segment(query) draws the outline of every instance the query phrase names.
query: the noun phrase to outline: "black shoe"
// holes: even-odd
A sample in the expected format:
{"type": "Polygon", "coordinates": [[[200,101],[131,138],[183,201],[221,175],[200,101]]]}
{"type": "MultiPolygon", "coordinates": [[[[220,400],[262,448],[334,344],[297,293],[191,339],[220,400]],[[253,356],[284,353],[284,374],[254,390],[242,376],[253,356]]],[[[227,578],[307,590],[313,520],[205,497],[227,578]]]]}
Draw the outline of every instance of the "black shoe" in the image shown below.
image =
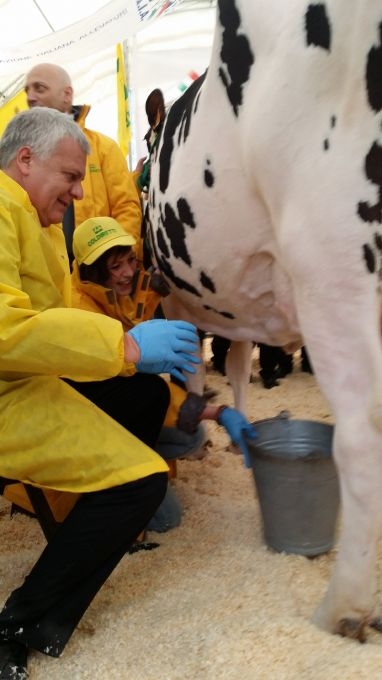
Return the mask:
{"type": "Polygon", "coordinates": [[[293,369],[293,365],[289,366],[278,366],[278,367],[275,372],[276,378],[281,378],[281,379],[292,373],[293,369]]]}
{"type": "MultiPolygon", "coordinates": [[[[142,550],[149,551],[154,549],[160,546],[160,544],[156,542],[148,542],[138,541],[140,542],[135,542],[131,544],[129,548],[126,551],[127,554],[133,554],[137,552],[142,550]]],[[[1,679],[1,674],[0,677],[1,679]]]]}
{"type": "Polygon", "coordinates": [[[261,377],[262,382],[265,389],[270,389],[274,387],[279,386],[280,383],[278,381],[275,376],[270,376],[272,377],[265,378],[261,377]]]}
{"type": "Polygon", "coordinates": [[[1,680],[26,680],[29,675],[27,669],[27,664],[28,650],[27,646],[21,643],[10,640],[0,640],[0,676],[1,680]]]}
{"type": "Polygon", "coordinates": [[[311,365],[310,362],[308,354],[305,348],[305,346],[304,345],[301,349],[301,370],[308,373],[313,374],[313,370],[311,365]]]}

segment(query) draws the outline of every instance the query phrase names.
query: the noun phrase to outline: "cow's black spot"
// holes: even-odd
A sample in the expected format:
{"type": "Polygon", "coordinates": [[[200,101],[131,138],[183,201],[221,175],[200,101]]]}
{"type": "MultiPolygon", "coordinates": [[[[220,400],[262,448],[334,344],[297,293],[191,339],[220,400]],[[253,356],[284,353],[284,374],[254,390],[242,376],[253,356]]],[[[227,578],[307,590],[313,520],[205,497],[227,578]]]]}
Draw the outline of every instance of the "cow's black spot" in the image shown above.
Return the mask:
{"type": "Polygon", "coordinates": [[[239,109],[243,100],[243,86],[249,79],[250,70],[255,60],[255,58],[250,46],[248,39],[245,35],[238,33],[241,22],[239,13],[233,0],[219,0],[218,4],[219,12],[219,19],[223,29],[222,38],[222,45],[220,55],[222,63],[219,69],[219,75],[225,87],[229,101],[236,116],[238,116],[239,109]]]}
{"type": "Polygon", "coordinates": [[[206,166],[204,170],[204,181],[205,185],[209,188],[213,187],[214,183],[214,175],[211,169],[211,163],[210,159],[206,159],[206,166]]]}
{"type": "Polygon", "coordinates": [[[187,225],[194,229],[196,225],[195,224],[194,217],[189,204],[187,200],[181,197],[177,202],[177,206],[179,217],[183,224],[187,225]]]}
{"type": "Polygon", "coordinates": [[[153,187],[150,191],[150,204],[155,210],[156,204],[156,193],[154,188],[153,187]]]}
{"type": "Polygon", "coordinates": [[[382,41],[382,24],[379,24],[379,45],[371,48],[368,54],[366,69],[366,85],[368,100],[371,107],[375,112],[379,112],[382,108],[382,49],[381,45],[382,41]]]}
{"type": "MultiPolygon", "coordinates": [[[[178,127],[182,130],[183,140],[188,133],[190,128],[190,120],[192,115],[193,105],[205,78],[205,73],[194,81],[178,100],[175,101],[168,112],[162,132],[162,144],[158,158],[159,166],[159,184],[160,190],[164,193],[168,186],[172,155],[174,148],[174,138],[178,127]],[[184,120],[188,121],[186,126],[184,120]]],[[[182,138],[178,138],[178,144],[182,138]]]]}
{"type": "MultiPolygon", "coordinates": [[[[177,213],[170,203],[166,202],[163,209],[160,205],[160,219],[169,242],[171,250],[174,256],[184,261],[187,265],[191,266],[191,258],[186,245],[186,234],[185,225],[191,228],[195,229],[195,222],[193,214],[189,204],[185,198],[180,198],[177,202],[177,213]]],[[[162,252],[164,252],[164,236],[160,232],[160,228],[158,228],[158,245],[162,252]],[[161,240],[159,242],[159,236],[161,236],[161,240]]],[[[165,256],[169,256],[168,250],[165,256]]]]}
{"type": "MultiPolygon", "coordinates": [[[[201,93],[200,88],[196,95],[194,101],[193,108],[192,110],[194,115],[197,112],[200,98],[201,93]]],[[[208,70],[209,69],[207,69],[204,75],[206,75],[208,70]]]]}
{"type": "Polygon", "coordinates": [[[376,142],[374,142],[371,147],[365,159],[365,172],[366,176],[371,182],[377,186],[378,190],[378,198],[376,203],[372,205],[365,201],[358,204],[358,213],[363,221],[370,223],[375,221],[381,223],[382,221],[382,147],[376,142]]]}
{"type": "Polygon", "coordinates": [[[185,239],[185,229],[183,224],[170,204],[166,202],[164,209],[164,214],[162,213],[161,218],[164,229],[169,240],[171,250],[175,257],[180,259],[190,266],[191,266],[191,259],[186,246],[185,239]]]}
{"type": "Polygon", "coordinates": [[[172,269],[166,258],[161,256],[157,256],[157,259],[158,265],[161,271],[164,275],[170,279],[171,279],[173,274],[172,269]]]}
{"type": "Polygon", "coordinates": [[[211,311],[225,318],[233,319],[237,318],[230,312],[222,311],[220,311],[208,305],[203,305],[203,308],[207,311],[211,311]]]}
{"type": "MultiPolygon", "coordinates": [[[[143,245],[144,257],[149,255],[148,248],[148,240],[152,231],[153,233],[152,222],[150,216],[149,204],[147,204],[143,214],[142,222],[141,227],[141,237],[143,240],[143,245]]],[[[150,265],[146,260],[143,267],[148,268],[150,265]]]]}
{"type": "Polygon", "coordinates": [[[376,269],[376,259],[375,254],[369,244],[364,244],[363,247],[363,254],[366,265],[367,268],[370,273],[375,273],[376,269]]]}
{"type": "Polygon", "coordinates": [[[184,290],[198,297],[201,297],[201,295],[197,289],[191,284],[186,281],[180,277],[175,275],[171,266],[168,261],[163,258],[158,258],[158,265],[160,269],[166,277],[173,282],[176,288],[184,290]]]}
{"type": "Polygon", "coordinates": [[[189,133],[191,121],[191,115],[188,115],[183,117],[178,129],[177,144],[179,147],[187,138],[189,133]]]}
{"type": "Polygon", "coordinates": [[[308,46],[311,45],[330,51],[331,39],[331,29],[329,19],[326,12],[326,7],[324,3],[315,3],[308,6],[305,16],[305,24],[306,42],[308,46]]]}
{"type": "MultiPolygon", "coordinates": [[[[330,116],[329,125],[329,126],[331,130],[334,129],[334,128],[336,124],[336,117],[337,116],[334,115],[330,116]]],[[[330,147],[330,142],[329,137],[326,137],[324,140],[323,145],[324,151],[328,151],[330,147]]]]}
{"type": "Polygon", "coordinates": [[[374,241],[376,248],[380,251],[382,251],[382,236],[378,232],[374,234],[374,241]]]}
{"type": "Polygon", "coordinates": [[[156,232],[156,237],[157,245],[159,249],[163,254],[166,258],[170,256],[170,251],[167,245],[167,243],[164,236],[163,231],[159,226],[156,232]]]}
{"type": "Polygon", "coordinates": [[[200,281],[203,287],[208,289],[215,294],[216,290],[216,289],[214,284],[210,277],[204,272],[201,272],[200,277],[200,281]]]}
{"type": "Polygon", "coordinates": [[[377,222],[381,222],[381,208],[379,204],[371,206],[368,202],[359,202],[358,207],[358,214],[363,221],[371,223],[375,221],[377,222]]]}

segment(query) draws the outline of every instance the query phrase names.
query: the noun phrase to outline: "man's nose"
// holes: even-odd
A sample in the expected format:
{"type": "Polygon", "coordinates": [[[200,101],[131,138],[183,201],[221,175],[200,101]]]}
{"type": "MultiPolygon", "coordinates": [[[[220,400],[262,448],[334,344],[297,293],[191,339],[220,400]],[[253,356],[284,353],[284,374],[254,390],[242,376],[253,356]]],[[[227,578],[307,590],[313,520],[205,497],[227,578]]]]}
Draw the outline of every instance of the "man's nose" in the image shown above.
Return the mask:
{"type": "Polygon", "coordinates": [[[79,181],[74,184],[70,192],[72,197],[77,200],[81,200],[83,197],[83,190],[81,182],[79,181]]]}

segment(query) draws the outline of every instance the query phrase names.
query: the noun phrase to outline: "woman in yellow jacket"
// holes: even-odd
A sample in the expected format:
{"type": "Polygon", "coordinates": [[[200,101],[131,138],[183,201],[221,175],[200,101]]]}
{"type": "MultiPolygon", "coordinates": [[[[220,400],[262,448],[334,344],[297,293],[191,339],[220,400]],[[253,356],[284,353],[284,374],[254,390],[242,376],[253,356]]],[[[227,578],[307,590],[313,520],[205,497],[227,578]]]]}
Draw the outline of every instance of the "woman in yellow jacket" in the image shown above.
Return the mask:
{"type": "MultiPolygon", "coordinates": [[[[168,291],[160,275],[138,269],[136,259],[131,240],[118,222],[105,216],[86,220],[74,230],[73,247],[74,256],[72,276],[72,300],[74,307],[107,315],[122,322],[125,331],[142,321],[152,318],[161,298],[168,291]],[[117,282],[121,277],[121,267],[111,265],[112,271],[117,271],[116,276],[111,275],[116,282],[110,281],[111,287],[102,285],[104,281],[109,278],[106,259],[113,258],[113,253],[121,254],[124,259],[122,276],[124,280],[124,286],[117,282]]],[[[198,451],[205,441],[204,428],[198,423],[200,412],[208,405],[194,397],[200,406],[194,413],[198,416],[188,432],[176,428],[180,407],[186,396],[184,389],[169,381],[171,398],[165,421],[155,447],[156,451],[167,461],[193,454],[198,451]]],[[[149,522],[147,529],[159,532],[165,532],[180,525],[182,513],[182,507],[172,487],[168,485],[165,498],[149,522]]],[[[75,386],[84,394],[90,398],[93,390],[98,390],[98,385],[85,384],[75,386]]],[[[216,408],[212,407],[211,411],[216,412],[216,408]]],[[[68,497],[65,502],[71,502],[68,497]]]]}
{"type": "Polygon", "coordinates": [[[167,486],[167,465],[153,449],[169,403],[168,386],[155,372],[192,369],[199,343],[195,327],[183,322],[145,322],[125,333],[120,322],[107,316],[70,308],[70,274],[63,233],[57,226],[69,202],[82,196],[81,182],[85,173],[88,142],[76,123],[67,115],[49,108],[37,108],[17,114],[8,125],[0,141],[0,386],[1,408],[0,475],[46,488],[81,493],[80,499],[58,529],[22,585],[10,595],[0,615],[0,678],[17,680],[25,677],[29,647],[52,656],[59,656],[92,599],[161,502],[167,486]],[[64,376],[79,381],[97,381],[109,394],[108,402],[90,401],[63,380],[64,376]],[[129,381],[119,375],[127,371],[133,375],[129,381]]]}
{"type": "MultiPolygon", "coordinates": [[[[121,321],[125,331],[153,316],[156,307],[159,303],[162,295],[169,292],[159,274],[153,274],[139,269],[131,242],[122,227],[116,220],[106,217],[93,217],[78,226],[74,233],[73,240],[74,259],[72,277],[73,293],[73,305],[82,309],[101,313],[121,321]]],[[[226,410],[224,423],[232,439],[245,448],[245,442],[241,432],[252,428],[241,413],[227,407],[208,404],[203,397],[186,391],[173,382],[169,382],[171,397],[169,408],[155,448],[166,460],[187,456],[200,447],[206,437],[200,421],[208,419],[217,421],[226,410]]],[[[180,524],[181,508],[172,489],[168,487],[165,499],[149,523],[148,528],[158,531],[165,531],[180,524]]],[[[94,389],[98,386],[87,383],[78,386],[82,394],[91,398],[94,389]]]]}

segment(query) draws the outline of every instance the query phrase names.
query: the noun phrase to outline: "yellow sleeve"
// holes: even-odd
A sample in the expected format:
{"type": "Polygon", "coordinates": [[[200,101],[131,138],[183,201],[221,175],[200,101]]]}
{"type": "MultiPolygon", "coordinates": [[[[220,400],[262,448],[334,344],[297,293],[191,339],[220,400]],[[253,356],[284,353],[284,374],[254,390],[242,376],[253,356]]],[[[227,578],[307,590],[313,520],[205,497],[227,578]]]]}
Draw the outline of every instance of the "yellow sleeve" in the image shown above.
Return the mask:
{"type": "Polygon", "coordinates": [[[170,402],[163,425],[167,427],[176,427],[178,416],[179,410],[187,395],[187,392],[176,384],[170,381],[167,383],[170,391],[170,402]]]}
{"type": "Polygon", "coordinates": [[[110,216],[117,220],[127,232],[133,235],[138,243],[141,235],[142,213],[141,205],[133,173],[129,170],[125,159],[118,145],[110,140],[112,142],[103,157],[101,165],[110,207],[110,216]]]}
{"type": "Polygon", "coordinates": [[[9,374],[18,375],[53,375],[89,379],[103,379],[119,374],[124,362],[123,328],[120,322],[98,314],[64,307],[62,285],[65,273],[50,242],[49,234],[44,232],[33,215],[29,215],[23,207],[14,205],[9,209],[5,202],[0,205],[0,227],[2,236],[0,240],[0,376],[9,378],[9,374]]]}
{"type": "Polygon", "coordinates": [[[145,320],[149,320],[153,318],[156,309],[160,303],[161,299],[160,295],[150,288],[151,274],[143,269],[141,269],[138,274],[136,289],[132,299],[136,309],[134,322],[138,323],[145,320]]]}
{"type": "MultiPolygon", "coordinates": [[[[83,290],[78,288],[75,283],[74,271],[72,277],[72,307],[106,316],[106,318],[112,318],[107,316],[102,308],[97,303],[92,296],[88,294],[83,290]]],[[[136,373],[136,365],[133,363],[123,361],[123,364],[118,375],[127,376],[132,375],[136,373]]]]}

